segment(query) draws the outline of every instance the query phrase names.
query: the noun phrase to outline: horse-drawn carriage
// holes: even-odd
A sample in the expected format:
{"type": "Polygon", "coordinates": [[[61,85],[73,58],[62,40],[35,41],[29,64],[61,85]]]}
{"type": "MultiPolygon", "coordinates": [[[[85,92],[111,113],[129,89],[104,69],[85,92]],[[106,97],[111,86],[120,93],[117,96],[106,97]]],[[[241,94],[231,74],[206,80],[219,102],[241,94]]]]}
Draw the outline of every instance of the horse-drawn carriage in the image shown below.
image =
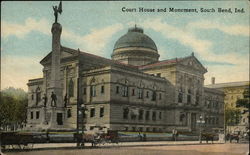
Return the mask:
{"type": "Polygon", "coordinates": [[[207,144],[209,142],[210,140],[212,144],[214,140],[214,139],[216,135],[217,134],[206,132],[201,134],[201,139],[206,141],[207,144]]]}
{"type": "Polygon", "coordinates": [[[97,146],[98,144],[101,145],[101,144],[104,145],[106,143],[114,143],[118,144],[119,142],[119,138],[118,133],[119,132],[110,130],[106,133],[83,133],[85,134],[79,133],[78,134],[76,133],[75,132],[74,137],[78,142],[83,144],[84,143],[91,143],[93,147],[94,146],[97,146]]]}
{"type": "Polygon", "coordinates": [[[44,134],[37,133],[19,132],[2,132],[0,135],[1,146],[4,150],[5,148],[22,149],[28,149],[33,148],[33,144],[35,143],[39,143],[46,142],[46,135],[44,134]]]}

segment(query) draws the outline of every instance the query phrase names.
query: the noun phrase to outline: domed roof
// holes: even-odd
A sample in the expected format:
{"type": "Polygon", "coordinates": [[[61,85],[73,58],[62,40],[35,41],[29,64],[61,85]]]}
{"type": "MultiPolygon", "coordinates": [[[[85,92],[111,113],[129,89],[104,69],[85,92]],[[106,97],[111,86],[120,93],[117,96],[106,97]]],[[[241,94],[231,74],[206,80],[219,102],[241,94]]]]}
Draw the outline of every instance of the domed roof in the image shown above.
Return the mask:
{"type": "Polygon", "coordinates": [[[119,38],[117,42],[116,42],[114,46],[114,50],[121,48],[132,47],[140,47],[149,48],[154,50],[157,51],[157,48],[153,40],[149,37],[143,33],[143,29],[139,28],[135,26],[134,28],[130,28],[126,34],[119,38]]]}

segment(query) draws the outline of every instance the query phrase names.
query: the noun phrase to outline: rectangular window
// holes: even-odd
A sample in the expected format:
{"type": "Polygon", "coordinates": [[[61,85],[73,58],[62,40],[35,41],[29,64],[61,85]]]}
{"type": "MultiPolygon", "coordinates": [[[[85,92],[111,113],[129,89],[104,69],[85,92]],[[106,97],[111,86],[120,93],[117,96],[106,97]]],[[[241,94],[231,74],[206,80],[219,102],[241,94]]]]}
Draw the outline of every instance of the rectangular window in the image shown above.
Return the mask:
{"type": "Polygon", "coordinates": [[[139,110],[139,120],[143,120],[144,111],[143,110],[139,110]]]}
{"type": "Polygon", "coordinates": [[[161,73],[157,73],[157,77],[161,77],[161,73]]]}
{"type": "Polygon", "coordinates": [[[152,114],[152,120],[154,120],[155,122],[156,118],[156,113],[155,110],[152,114]]]}
{"type": "Polygon", "coordinates": [[[40,112],[38,111],[36,111],[36,119],[39,119],[40,112]]]}
{"type": "Polygon", "coordinates": [[[129,109],[128,108],[124,108],[123,111],[123,119],[128,119],[129,109]]]}
{"type": "Polygon", "coordinates": [[[200,104],[199,103],[199,97],[200,96],[196,95],[196,105],[200,104]]]}
{"type": "Polygon", "coordinates": [[[123,97],[127,97],[128,95],[128,86],[124,86],[123,85],[122,90],[123,97]]]}
{"type": "Polygon", "coordinates": [[[116,86],[116,94],[119,94],[119,86],[116,86]]]}
{"type": "Polygon", "coordinates": [[[187,96],[187,103],[190,104],[191,102],[191,95],[189,93],[187,96]]]}
{"type": "Polygon", "coordinates": [[[162,112],[159,112],[159,118],[161,121],[162,117],[162,112]]]}
{"type": "Polygon", "coordinates": [[[132,89],[132,96],[136,95],[135,94],[135,89],[132,89]]]}
{"type": "Polygon", "coordinates": [[[101,88],[101,93],[104,93],[104,85],[102,85],[101,88]]]}
{"type": "Polygon", "coordinates": [[[92,97],[95,97],[96,95],[96,87],[94,86],[90,86],[90,93],[92,97]]]}
{"type": "Polygon", "coordinates": [[[30,117],[30,119],[33,119],[33,112],[29,113],[31,114],[30,117]]]}
{"type": "Polygon", "coordinates": [[[149,98],[149,91],[146,92],[146,97],[149,98]]]}
{"type": "Polygon", "coordinates": [[[181,103],[182,103],[183,98],[183,94],[181,93],[179,93],[178,96],[178,102],[181,103]]]}
{"type": "Polygon", "coordinates": [[[90,115],[90,117],[94,117],[95,115],[95,108],[91,108],[90,115]]]}
{"type": "Polygon", "coordinates": [[[161,98],[161,93],[159,93],[159,100],[161,100],[162,96],[161,98]]]}
{"type": "Polygon", "coordinates": [[[101,107],[100,110],[100,117],[103,117],[104,115],[104,107],[101,107]]]}
{"type": "Polygon", "coordinates": [[[139,88],[138,91],[138,98],[141,99],[143,98],[143,89],[139,88]]]}
{"type": "Polygon", "coordinates": [[[70,118],[72,116],[71,111],[71,109],[68,109],[67,112],[67,118],[70,118]]]}
{"type": "Polygon", "coordinates": [[[83,94],[86,95],[86,87],[84,87],[83,90],[83,94]]]}
{"type": "Polygon", "coordinates": [[[63,117],[62,113],[57,113],[57,125],[63,125],[63,118],[62,115],[63,117]]]}
{"type": "Polygon", "coordinates": [[[149,120],[150,115],[150,111],[146,111],[145,119],[148,120],[149,120]]]}
{"type": "Polygon", "coordinates": [[[152,101],[156,101],[156,93],[155,90],[152,94],[152,101]]]}

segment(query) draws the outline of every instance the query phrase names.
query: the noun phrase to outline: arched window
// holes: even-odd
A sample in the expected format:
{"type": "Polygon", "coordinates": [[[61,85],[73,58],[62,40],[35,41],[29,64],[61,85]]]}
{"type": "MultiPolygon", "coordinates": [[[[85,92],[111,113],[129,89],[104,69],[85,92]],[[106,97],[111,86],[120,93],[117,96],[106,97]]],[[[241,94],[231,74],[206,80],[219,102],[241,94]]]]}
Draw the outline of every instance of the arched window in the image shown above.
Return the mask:
{"type": "Polygon", "coordinates": [[[69,91],[68,95],[69,93],[69,97],[73,97],[74,95],[74,81],[73,83],[72,77],[69,82],[69,91]]]}

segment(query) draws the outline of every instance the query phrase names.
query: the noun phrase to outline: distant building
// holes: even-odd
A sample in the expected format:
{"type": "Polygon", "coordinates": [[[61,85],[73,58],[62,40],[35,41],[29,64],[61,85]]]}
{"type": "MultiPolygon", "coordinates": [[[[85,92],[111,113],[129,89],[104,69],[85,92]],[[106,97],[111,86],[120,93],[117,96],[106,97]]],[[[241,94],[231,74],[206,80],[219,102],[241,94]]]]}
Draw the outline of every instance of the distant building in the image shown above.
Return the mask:
{"type": "Polygon", "coordinates": [[[248,130],[249,132],[249,109],[243,108],[242,107],[238,108],[236,107],[236,103],[238,99],[241,99],[249,97],[249,90],[250,82],[248,81],[233,82],[227,83],[221,83],[215,84],[215,79],[211,80],[213,81],[211,85],[209,85],[205,86],[213,89],[217,89],[223,91],[225,94],[224,103],[225,101],[225,106],[232,107],[230,108],[240,109],[241,113],[241,116],[239,120],[236,124],[228,126],[227,127],[227,132],[231,133],[234,132],[241,132],[242,134],[248,130]]]}
{"type": "MultiPolygon", "coordinates": [[[[29,80],[28,85],[28,108],[27,127],[32,130],[44,130],[48,129],[61,130],[68,130],[76,128],[77,112],[77,104],[87,109],[85,116],[85,126],[87,131],[94,130],[145,131],[156,132],[162,132],[171,131],[175,127],[178,131],[197,132],[199,128],[198,121],[202,115],[202,120],[205,120],[205,128],[211,129],[216,128],[223,128],[224,122],[224,96],[223,92],[217,90],[204,87],[204,75],[207,71],[206,69],[193,54],[186,57],[160,61],[158,51],[156,45],[152,39],[145,34],[141,28],[135,27],[129,29],[127,33],[120,38],[115,44],[112,55],[112,59],[108,59],[77,50],[65,47],[60,44],[60,39],[62,28],[59,23],[54,23],[51,30],[52,34],[52,51],[44,58],[40,62],[43,66],[43,78],[29,80]]],[[[84,117],[80,111],[78,115],[81,119],[84,117]]]]}

